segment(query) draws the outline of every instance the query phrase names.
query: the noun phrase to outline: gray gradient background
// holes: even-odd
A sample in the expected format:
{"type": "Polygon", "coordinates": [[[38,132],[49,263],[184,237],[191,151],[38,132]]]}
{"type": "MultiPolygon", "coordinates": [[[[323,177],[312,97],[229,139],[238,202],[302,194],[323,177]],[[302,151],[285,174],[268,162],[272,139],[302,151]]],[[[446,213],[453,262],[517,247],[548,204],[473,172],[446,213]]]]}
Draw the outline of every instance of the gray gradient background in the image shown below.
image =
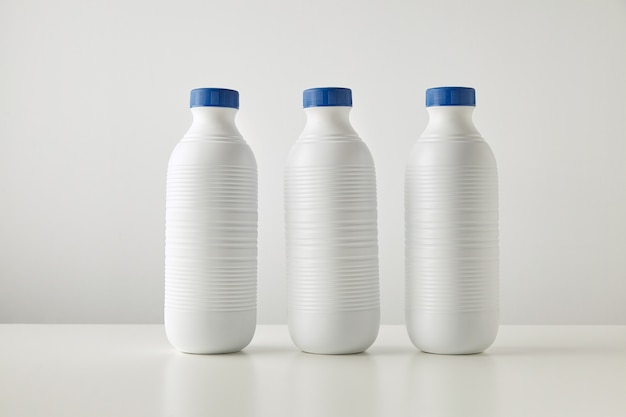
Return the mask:
{"type": "Polygon", "coordinates": [[[237,124],[257,156],[260,180],[259,267],[259,323],[286,323],[282,170],[289,149],[305,124],[300,102],[302,89],[317,86],[345,86],[354,89],[353,124],[370,148],[376,161],[379,199],[380,270],[383,324],[404,323],[403,171],[408,151],[427,123],[423,90],[438,85],[465,85],[477,88],[476,125],[493,149],[499,163],[501,218],[501,315],[503,324],[626,324],[626,2],[613,0],[445,1],[232,1],[198,0],[162,1],[2,0],[0,10],[0,322],[162,323],[165,179],[168,156],[189,125],[188,93],[194,87],[216,86],[238,89],[242,95],[237,124]]]}

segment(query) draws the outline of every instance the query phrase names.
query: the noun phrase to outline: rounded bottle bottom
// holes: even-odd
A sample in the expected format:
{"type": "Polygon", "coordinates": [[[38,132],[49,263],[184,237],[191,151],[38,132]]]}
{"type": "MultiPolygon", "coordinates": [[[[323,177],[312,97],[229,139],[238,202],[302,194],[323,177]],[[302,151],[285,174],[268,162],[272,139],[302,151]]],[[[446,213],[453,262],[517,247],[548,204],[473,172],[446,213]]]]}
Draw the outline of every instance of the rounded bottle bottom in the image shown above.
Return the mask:
{"type": "Polygon", "coordinates": [[[498,331],[499,315],[497,311],[454,313],[428,312],[416,310],[409,310],[406,315],[407,330],[412,343],[422,352],[441,354],[473,354],[482,352],[494,342],[498,331]]]}
{"type": "Polygon", "coordinates": [[[216,354],[238,352],[248,345],[252,339],[256,328],[256,310],[233,312],[182,311],[165,309],[164,316],[166,335],[170,343],[181,352],[196,354],[216,354]]]}
{"type": "Polygon", "coordinates": [[[330,313],[290,310],[288,321],[290,335],[295,345],[304,352],[318,354],[351,354],[363,352],[371,346],[378,335],[380,320],[380,312],[379,308],[368,310],[330,313]]]}

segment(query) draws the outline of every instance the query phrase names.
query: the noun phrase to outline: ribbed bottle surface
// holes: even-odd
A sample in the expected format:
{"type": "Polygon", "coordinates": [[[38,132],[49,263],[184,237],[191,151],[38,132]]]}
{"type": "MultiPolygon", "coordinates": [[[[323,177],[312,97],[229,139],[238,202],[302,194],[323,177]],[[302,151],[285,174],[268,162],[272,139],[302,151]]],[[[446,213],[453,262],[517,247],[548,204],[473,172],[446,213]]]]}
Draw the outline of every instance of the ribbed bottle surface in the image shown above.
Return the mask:
{"type": "Polygon", "coordinates": [[[289,310],[328,313],[337,313],[372,309],[379,307],[376,189],[374,168],[370,166],[346,165],[344,166],[288,167],[285,172],[285,194],[287,229],[287,266],[289,301],[289,310]]]}
{"type": "Polygon", "coordinates": [[[254,310],[256,306],[257,242],[257,176],[255,168],[239,166],[170,165],[167,182],[166,257],[165,282],[165,308],[190,311],[223,312],[254,310]]]}
{"type": "Polygon", "coordinates": [[[199,354],[211,354],[235,352],[244,348],[252,339],[256,326],[257,278],[257,167],[254,155],[236,127],[235,120],[238,104],[238,93],[234,90],[215,88],[192,89],[190,103],[193,121],[189,129],[172,153],[168,164],[166,197],[164,323],[168,341],[180,351],[199,354]]]}
{"type": "Polygon", "coordinates": [[[490,346],[497,334],[499,317],[498,214],[498,189],[496,161],[490,148],[473,125],[472,116],[475,100],[474,90],[466,87],[441,87],[428,90],[427,97],[429,123],[411,151],[405,174],[406,302],[406,321],[408,333],[414,345],[423,351],[444,354],[467,354],[480,352],[490,346]]]}
{"type": "Polygon", "coordinates": [[[406,230],[406,309],[440,313],[492,312],[498,310],[498,225],[497,174],[495,166],[409,166],[406,171],[405,188],[406,230]]]}
{"type": "Polygon", "coordinates": [[[327,87],[304,90],[303,99],[307,121],[301,134],[289,153],[285,170],[285,208],[287,255],[288,309],[288,323],[290,335],[295,344],[305,352],[321,354],[346,354],[362,352],[373,343],[378,333],[380,315],[379,304],[376,183],[374,164],[370,151],[351,125],[349,118],[352,102],[351,90],[345,88],[327,87]]]}

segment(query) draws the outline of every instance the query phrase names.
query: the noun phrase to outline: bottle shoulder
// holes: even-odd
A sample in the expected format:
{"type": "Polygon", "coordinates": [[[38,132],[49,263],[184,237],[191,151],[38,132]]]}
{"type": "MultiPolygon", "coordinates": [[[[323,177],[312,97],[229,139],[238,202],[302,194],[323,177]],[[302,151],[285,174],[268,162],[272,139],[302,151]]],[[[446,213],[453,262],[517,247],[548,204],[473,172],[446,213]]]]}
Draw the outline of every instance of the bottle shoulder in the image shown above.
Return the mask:
{"type": "Polygon", "coordinates": [[[414,145],[409,153],[408,166],[496,166],[495,156],[487,142],[479,136],[477,137],[448,137],[444,139],[420,138],[414,145]]]}
{"type": "Polygon", "coordinates": [[[212,138],[209,140],[185,136],[176,146],[172,152],[169,162],[169,166],[178,165],[220,165],[243,166],[251,167],[256,169],[256,160],[253,152],[249,145],[241,138],[237,141],[229,140],[221,140],[218,138],[212,138]]]}
{"type": "Polygon", "coordinates": [[[292,147],[289,153],[286,164],[287,167],[315,166],[361,165],[366,166],[374,166],[373,158],[369,149],[365,143],[360,138],[349,137],[351,138],[337,138],[333,140],[327,140],[319,141],[304,139],[299,139],[292,147]]]}

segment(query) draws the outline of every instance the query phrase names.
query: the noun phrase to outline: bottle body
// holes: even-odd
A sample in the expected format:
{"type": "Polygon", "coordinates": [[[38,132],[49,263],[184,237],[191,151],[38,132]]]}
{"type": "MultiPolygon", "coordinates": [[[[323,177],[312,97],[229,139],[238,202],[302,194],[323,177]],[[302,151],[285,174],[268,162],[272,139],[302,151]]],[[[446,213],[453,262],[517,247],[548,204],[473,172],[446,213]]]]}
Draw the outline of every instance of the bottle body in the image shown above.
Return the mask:
{"type": "Polygon", "coordinates": [[[496,161],[490,148],[473,126],[471,119],[473,106],[452,105],[428,107],[430,118],[428,126],[411,151],[405,177],[406,268],[406,319],[409,336],[416,347],[425,352],[448,354],[467,354],[481,352],[492,344],[496,336],[499,321],[498,248],[498,190],[496,161]]]}
{"type": "Polygon", "coordinates": [[[287,252],[288,320],[290,334],[295,344],[305,352],[325,354],[343,354],[363,352],[375,341],[379,326],[379,300],[376,187],[374,163],[368,148],[350,126],[348,116],[350,107],[306,107],[307,125],[290,152],[285,169],[285,205],[287,252]]]}
{"type": "Polygon", "coordinates": [[[192,108],[194,119],[192,126],[173,152],[168,165],[166,203],[165,298],[164,318],[167,337],[172,345],[183,352],[204,354],[233,352],[241,350],[251,341],[256,325],[257,247],[257,170],[254,155],[237,130],[234,121],[236,108],[199,106],[192,108]]]}

